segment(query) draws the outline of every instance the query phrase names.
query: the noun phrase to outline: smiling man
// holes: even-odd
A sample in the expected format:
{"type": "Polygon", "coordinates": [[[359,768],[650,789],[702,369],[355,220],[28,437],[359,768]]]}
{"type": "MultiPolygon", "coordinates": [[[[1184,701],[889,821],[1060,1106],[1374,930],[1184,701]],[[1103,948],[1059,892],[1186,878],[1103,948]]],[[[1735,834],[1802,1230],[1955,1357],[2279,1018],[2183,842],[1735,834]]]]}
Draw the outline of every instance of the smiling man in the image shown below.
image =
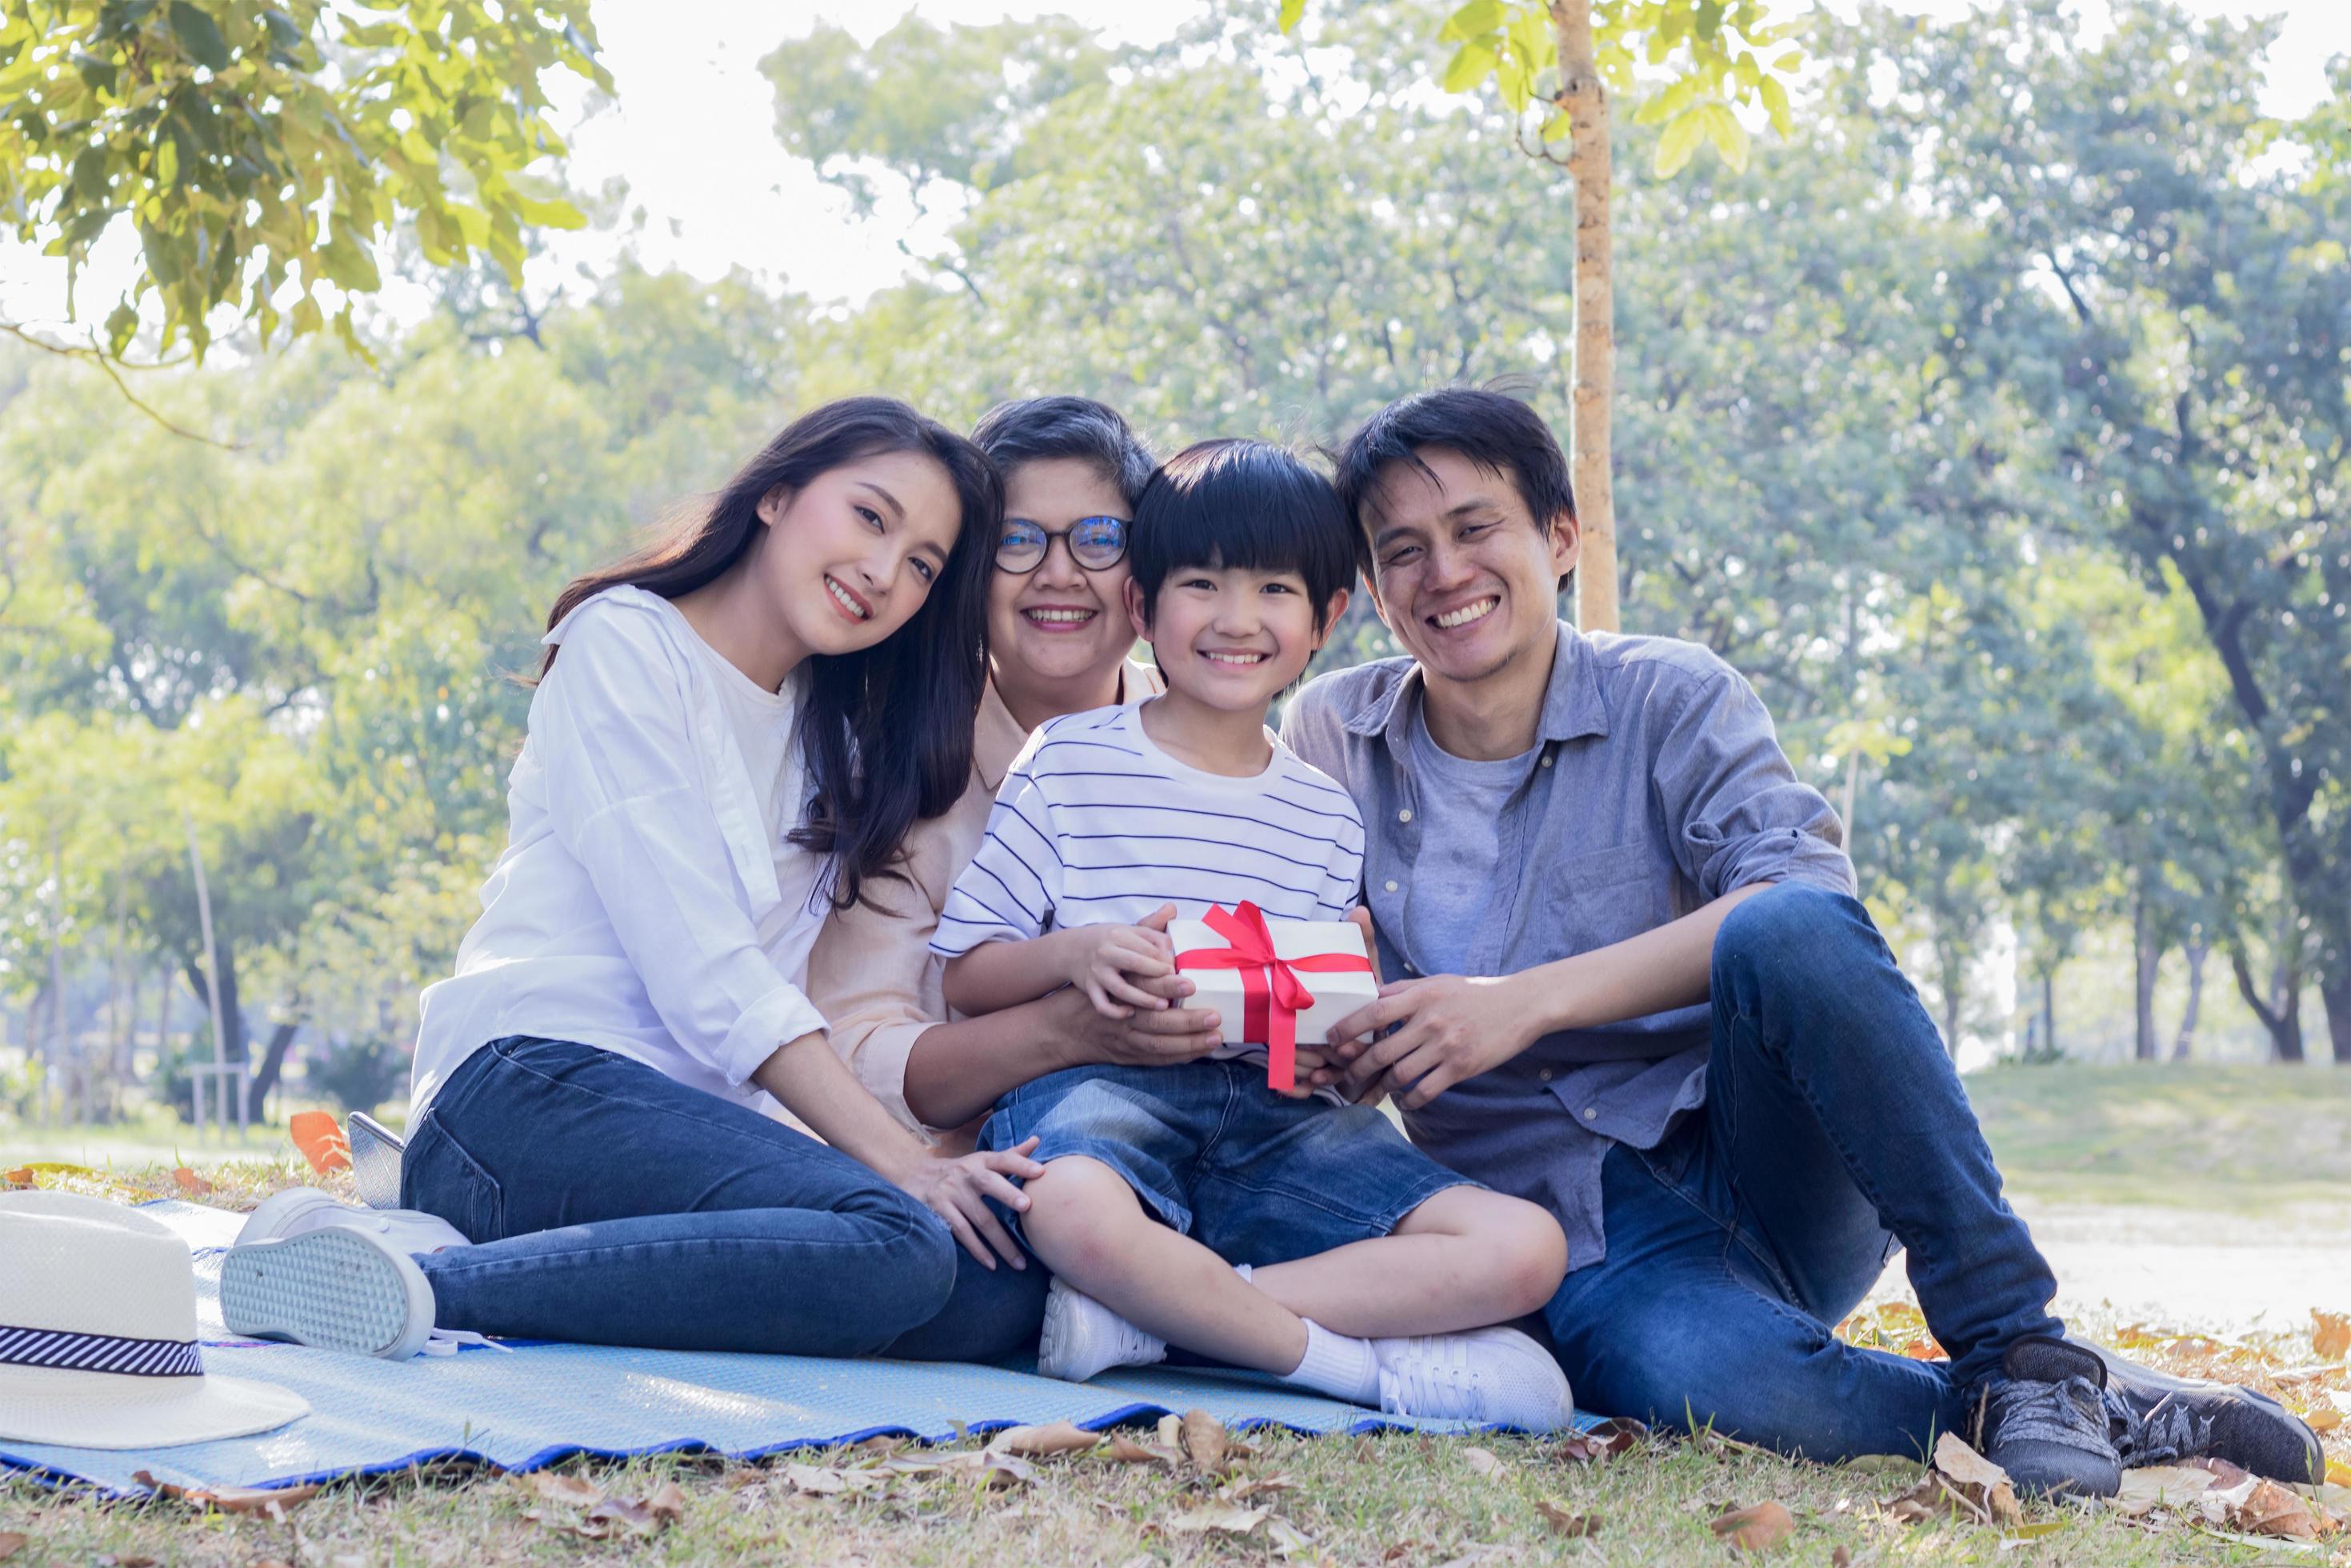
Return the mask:
{"type": "Polygon", "coordinates": [[[2205,1452],[2291,1480],[2314,1479],[2319,1448],[2306,1427],[2260,1395],[2216,1385],[2179,1385],[2063,1337],[2050,1270],[2012,1210],[1941,1039],[1860,903],[1834,813],[1793,771],[1751,686],[1706,648],[1668,638],[1579,633],[1556,611],[1580,543],[1563,455],[1531,409],[1492,392],[1447,388],[1391,404],[1357,431],[1339,455],[1338,488],[1370,543],[1374,607],[1409,654],[1322,676],[1290,706],[1283,738],[1353,795],[1366,824],[1364,883],[1387,984],[1381,999],[1336,1029],[1351,1089],[1395,1095],[1413,1140],[1462,1174],[1548,1207],[1566,1229],[1571,1272],[1543,1313],[1580,1406],[1682,1427],[1700,1425],[1816,1458],[1930,1452],[1938,1431],[1959,1429],[2033,1490],[2111,1495],[2124,1466],[2205,1452]],[[1922,1363],[1842,1343],[1831,1330],[1864,1296],[1897,1245],[1947,1362],[1922,1363]]]}

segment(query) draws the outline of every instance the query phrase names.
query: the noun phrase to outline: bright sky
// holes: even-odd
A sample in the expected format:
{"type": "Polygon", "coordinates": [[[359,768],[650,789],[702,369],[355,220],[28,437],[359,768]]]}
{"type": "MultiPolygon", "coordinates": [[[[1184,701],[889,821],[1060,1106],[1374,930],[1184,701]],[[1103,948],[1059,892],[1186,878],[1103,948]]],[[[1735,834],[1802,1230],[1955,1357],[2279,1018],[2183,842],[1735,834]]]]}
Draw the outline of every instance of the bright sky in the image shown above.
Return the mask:
{"type": "MultiPolygon", "coordinates": [[[[602,271],[622,246],[632,244],[647,265],[717,277],[737,267],[823,301],[854,301],[905,275],[909,266],[895,243],[910,232],[911,214],[886,209],[870,224],[852,221],[845,199],[774,141],[772,91],[756,64],[778,41],[830,20],[870,41],[910,8],[891,0],[594,0],[598,26],[619,102],[576,129],[572,179],[590,192],[616,176],[629,184],[628,212],[644,211],[643,227],[564,236],[541,286],[579,267],[602,271]]],[[[2285,29],[2273,54],[2263,108],[2275,115],[2299,114],[2325,94],[2325,61],[2351,50],[2351,0],[2187,0],[2189,10],[2208,16],[2284,15],[2285,29]]],[[[1010,5],[999,0],[920,0],[920,10],[938,22],[985,22],[1056,11],[1104,29],[1113,39],[1144,41],[1165,36],[1200,8],[1198,0],[1072,0],[1010,5]]],[[[0,314],[12,320],[56,321],[63,313],[63,265],[25,248],[0,243],[0,314]]],[[[110,237],[85,278],[79,299],[83,321],[101,319],[124,279],[134,245],[127,231],[110,237]]],[[[1905,9],[1938,17],[1964,14],[1968,0],[1896,0],[1905,9]]],[[[2105,0],[2078,0],[2086,26],[2101,25],[2105,0]]],[[[1827,0],[1833,9],[1850,13],[1855,0],[1827,0]]]]}

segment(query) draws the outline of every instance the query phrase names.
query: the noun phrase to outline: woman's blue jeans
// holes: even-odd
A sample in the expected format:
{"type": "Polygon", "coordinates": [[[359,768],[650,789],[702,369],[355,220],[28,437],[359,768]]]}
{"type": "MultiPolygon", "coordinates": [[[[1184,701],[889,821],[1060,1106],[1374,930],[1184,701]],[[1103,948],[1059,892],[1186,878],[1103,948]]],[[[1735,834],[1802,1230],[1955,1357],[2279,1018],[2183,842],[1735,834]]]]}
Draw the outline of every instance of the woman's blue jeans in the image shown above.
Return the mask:
{"type": "Polygon", "coordinates": [[[582,1044],[516,1037],[486,1045],[455,1072],[410,1136],[402,1162],[402,1205],[443,1217],[477,1244],[418,1260],[434,1292],[438,1326],[502,1335],[651,1348],[991,1361],[1032,1343],[1041,1319],[1045,1270],[979,1266],[925,1207],[851,1157],[755,1111],[675,1082],[643,1064],[582,1044]]]}

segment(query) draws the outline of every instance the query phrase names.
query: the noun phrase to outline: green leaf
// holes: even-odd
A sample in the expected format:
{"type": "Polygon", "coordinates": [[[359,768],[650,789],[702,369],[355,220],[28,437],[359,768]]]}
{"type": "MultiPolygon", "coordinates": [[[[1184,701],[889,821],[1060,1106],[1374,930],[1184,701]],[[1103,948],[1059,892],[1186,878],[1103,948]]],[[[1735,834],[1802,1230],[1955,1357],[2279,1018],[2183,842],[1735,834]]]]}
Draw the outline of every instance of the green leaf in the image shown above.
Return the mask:
{"type": "Polygon", "coordinates": [[[1782,138],[1792,136],[1792,125],[1787,95],[1784,88],[1776,77],[1765,77],[1760,89],[1761,100],[1776,132],[1782,138]]]}
{"type": "Polygon", "coordinates": [[[105,328],[111,353],[119,360],[129,345],[139,326],[139,314],[128,301],[120,303],[106,319],[105,328]]]}
{"type": "Polygon", "coordinates": [[[1748,169],[1750,141],[1749,133],[1728,106],[1719,102],[1709,102],[1699,107],[1708,139],[1733,172],[1743,173],[1748,169]]]}
{"type": "Polygon", "coordinates": [[[1687,165],[1705,139],[1708,128],[1702,111],[1704,105],[1684,110],[1669,122],[1660,136],[1653,164],[1653,173],[1660,179],[1672,177],[1687,165]]]}
{"type": "Polygon", "coordinates": [[[172,29],[191,58],[214,71],[225,69],[230,62],[230,53],[225,39],[213,17],[188,0],[173,0],[169,12],[172,29]]]}
{"type": "Polygon", "coordinates": [[[157,183],[168,190],[177,185],[181,160],[177,135],[167,133],[156,144],[154,175],[157,183]]]}
{"type": "Polygon", "coordinates": [[[1494,49],[1485,43],[1473,41],[1463,45],[1452,57],[1443,74],[1442,84],[1447,92],[1460,93],[1473,89],[1496,68],[1497,58],[1494,49]]]}
{"type": "Polygon", "coordinates": [[[1279,31],[1285,35],[1296,28],[1302,19],[1305,8],[1305,0],[1281,0],[1278,21],[1279,31]]]}
{"type": "Polygon", "coordinates": [[[1480,38],[1499,29],[1507,16],[1507,9],[1500,0],[1470,0],[1449,16],[1438,35],[1440,41],[1457,42],[1480,38]]]}

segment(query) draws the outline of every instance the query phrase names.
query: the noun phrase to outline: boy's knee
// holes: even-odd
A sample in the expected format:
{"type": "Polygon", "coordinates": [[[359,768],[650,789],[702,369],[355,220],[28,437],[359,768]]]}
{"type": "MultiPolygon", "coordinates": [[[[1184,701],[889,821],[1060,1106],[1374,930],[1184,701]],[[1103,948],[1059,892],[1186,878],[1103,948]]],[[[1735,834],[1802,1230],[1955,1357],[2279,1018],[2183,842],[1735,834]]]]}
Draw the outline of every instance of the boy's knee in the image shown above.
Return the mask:
{"type": "Polygon", "coordinates": [[[1561,1226],[1550,1213],[1535,1204],[1516,1198],[1504,1198],[1510,1207],[1498,1216],[1500,1245],[1497,1254],[1504,1262],[1503,1288],[1511,1299],[1510,1314],[1516,1316],[1540,1312],[1553,1297],[1566,1275],[1569,1260],[1567,1242],[1561,1226]]]}
{"type": "Polygon", "coordinates": [[[1103,1163],[1079,1155],[1047,1161],[1042,1174],[1027,1181],[1024,1190],[1031,1201],[1020,1222],[1030,1244],[1050,1269],[1081,1281],[1104,1263],[1138,1207],[1125,1180],[1103,1163]]]}

